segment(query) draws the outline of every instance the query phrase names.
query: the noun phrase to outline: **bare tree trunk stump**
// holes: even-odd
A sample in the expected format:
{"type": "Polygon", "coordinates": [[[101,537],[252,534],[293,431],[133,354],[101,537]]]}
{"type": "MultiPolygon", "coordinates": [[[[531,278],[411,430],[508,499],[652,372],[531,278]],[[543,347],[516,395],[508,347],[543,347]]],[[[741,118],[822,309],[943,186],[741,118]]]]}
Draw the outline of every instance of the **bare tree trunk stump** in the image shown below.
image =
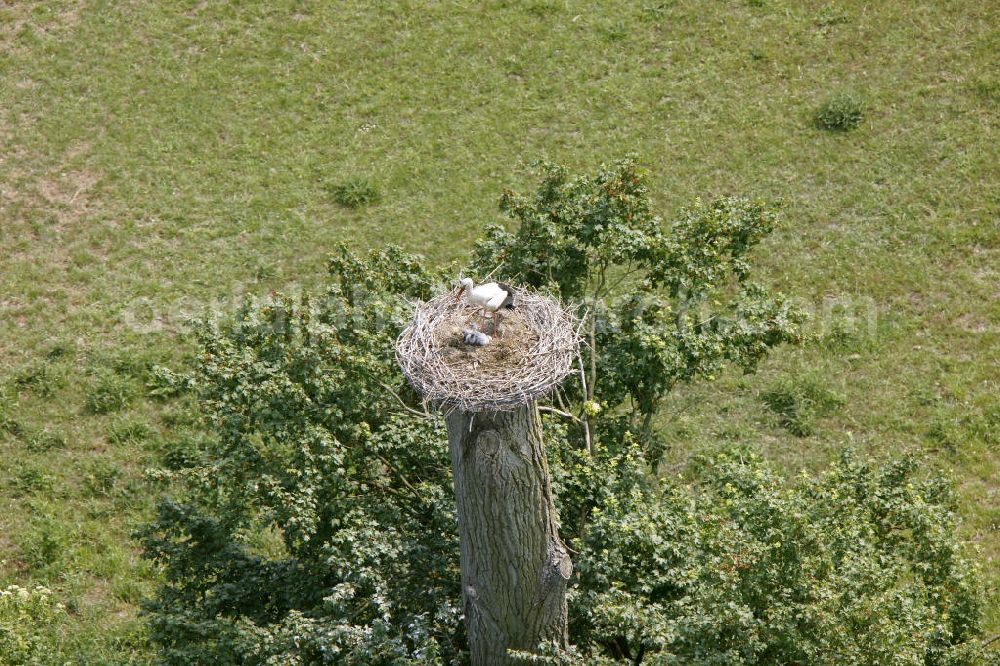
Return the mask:
{"type": "Polygon", "coordinates": [[[454,411],[446,417],[453,470],[460,541],[461,580],[472,665],[485,666],[510,663],[507,649],[533,650],[542,640],[552,640],[563,646],[568,644],[566,586],[573,568],[568,552],[558,536],[556,516],[536,405],[532,402],[511,411],[473,413],[454,411]]]}

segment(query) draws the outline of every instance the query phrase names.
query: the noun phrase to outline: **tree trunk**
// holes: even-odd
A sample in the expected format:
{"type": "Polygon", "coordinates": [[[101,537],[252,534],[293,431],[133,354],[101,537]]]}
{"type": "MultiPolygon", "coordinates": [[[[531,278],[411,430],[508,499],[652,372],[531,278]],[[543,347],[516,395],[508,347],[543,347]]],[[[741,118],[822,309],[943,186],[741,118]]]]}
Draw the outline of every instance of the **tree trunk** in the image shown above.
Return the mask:
{"type": "Polygon", "coordinates": [[[472,665],[481,666],[509,663],[507,649],[533,649],[541,640],[554,640],[564,646],[568,643],[566,588],[572,569],[571,560],[557,533],[557,522],[536,405],[531,403],[511,412],[475,413],[454,412],[446,417],[454,478],[461,551],[461,578],[472,665]]]}

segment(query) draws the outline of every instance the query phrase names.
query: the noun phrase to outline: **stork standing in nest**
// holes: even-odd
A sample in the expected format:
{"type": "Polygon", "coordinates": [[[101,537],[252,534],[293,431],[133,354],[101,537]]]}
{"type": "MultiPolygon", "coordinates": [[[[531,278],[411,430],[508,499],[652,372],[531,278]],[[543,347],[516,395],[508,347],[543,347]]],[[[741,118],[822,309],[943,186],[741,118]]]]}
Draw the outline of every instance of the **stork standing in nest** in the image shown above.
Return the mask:
{"type": "Polygon", "coordinates": [[[484,309],[484,318],[487,312],[492,312],[493,320],[493,335],[499,335],[497,317],[498,310],[505,309],[513,309],[515,306],[513,289],[506,284],[493,282],[475,286],[472,278],[463,278],[460,282],[460,287],[456,295],[456,300],[460,298],[464,293],[468,302],[484,309]]]}

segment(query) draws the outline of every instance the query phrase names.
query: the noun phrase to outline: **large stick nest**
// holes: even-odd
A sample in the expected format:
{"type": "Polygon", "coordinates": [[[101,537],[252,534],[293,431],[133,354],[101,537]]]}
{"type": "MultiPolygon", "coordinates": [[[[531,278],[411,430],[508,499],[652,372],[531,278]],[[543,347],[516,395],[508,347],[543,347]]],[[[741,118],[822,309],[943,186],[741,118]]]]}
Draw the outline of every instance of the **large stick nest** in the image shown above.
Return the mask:
{"type": "Polygon", "coordinates": [[[579,348],[579,320],[552,299],[520,289],[515,289],[515,309],[499,311],[499,336],[494,335],[492,320],[483,318],[483,311],[464,300],[456,300],[454,293],[446,293],[416,305],[413,320],[402,332],[396,342],[396,355],[403,372],[412,386],[430,402],[448,411],[455,409],[470,412],[511,410],[548,392],[570,373],[579,348]],[[463,342],[463,332],[474,327],[494,337],[487,346],[473,346],[463,342]]]}

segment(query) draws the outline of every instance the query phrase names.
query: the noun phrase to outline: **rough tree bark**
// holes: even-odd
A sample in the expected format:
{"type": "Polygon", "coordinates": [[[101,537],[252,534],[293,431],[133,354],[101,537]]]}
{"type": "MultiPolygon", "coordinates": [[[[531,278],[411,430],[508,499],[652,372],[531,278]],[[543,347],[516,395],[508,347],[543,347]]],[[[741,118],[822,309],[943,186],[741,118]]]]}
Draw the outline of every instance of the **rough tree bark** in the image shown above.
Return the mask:
{"type": "Polygon", "coordinates": [[[507,649],[532,649],[545,638],[567,645],[566,585],[572,571],[571,559],[557,532],[556,516],[536,405],[532,402],[514,411],[470,414],[456,411],[446,417],[454,479],[460,542],[461,579],[472,664],[479,666],[509,663],[507,649]]]}

